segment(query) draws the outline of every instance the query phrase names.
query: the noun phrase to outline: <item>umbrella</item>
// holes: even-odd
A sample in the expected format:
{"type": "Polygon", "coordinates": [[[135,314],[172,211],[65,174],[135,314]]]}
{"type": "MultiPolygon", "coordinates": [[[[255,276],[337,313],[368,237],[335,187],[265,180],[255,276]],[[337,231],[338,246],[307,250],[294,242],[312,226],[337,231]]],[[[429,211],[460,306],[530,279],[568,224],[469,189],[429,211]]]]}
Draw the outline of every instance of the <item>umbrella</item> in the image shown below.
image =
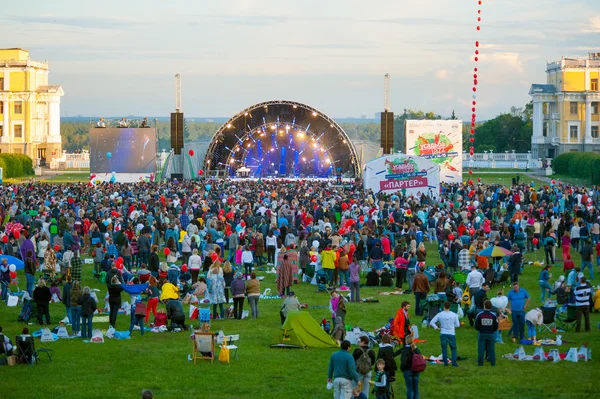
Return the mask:
{"type": "Polygon", "coordinates": [[[488,247],[478,253],[478,255],[482,256],[491,257],[500,257],[509,256],[513,254],[512,252],[502,247],[498,246],[494,246],[492,247],[488,247]]]}
{"type": "Polygon", "coordinates": [[[29,216],[37,216],[39,212],[36,210],[28,210],[24,212],[23,213],[29,216]]]}

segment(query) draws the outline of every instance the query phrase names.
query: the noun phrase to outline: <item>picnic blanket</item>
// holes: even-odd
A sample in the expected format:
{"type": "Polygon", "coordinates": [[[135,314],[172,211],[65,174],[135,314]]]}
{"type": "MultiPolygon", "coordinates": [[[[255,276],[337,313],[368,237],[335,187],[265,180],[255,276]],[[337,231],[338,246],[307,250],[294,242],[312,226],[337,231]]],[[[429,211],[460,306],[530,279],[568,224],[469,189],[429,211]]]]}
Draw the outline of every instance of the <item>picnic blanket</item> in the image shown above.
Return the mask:
{"type": "Polygon", "coordinates": [[[150,283],[145,283],[143,284],[132,284],[134,285],[121,284],[121,286],[125,292],[126,292],[132,295],[138,295],[144,292],[148,288],[149,284],[150,283]]]}

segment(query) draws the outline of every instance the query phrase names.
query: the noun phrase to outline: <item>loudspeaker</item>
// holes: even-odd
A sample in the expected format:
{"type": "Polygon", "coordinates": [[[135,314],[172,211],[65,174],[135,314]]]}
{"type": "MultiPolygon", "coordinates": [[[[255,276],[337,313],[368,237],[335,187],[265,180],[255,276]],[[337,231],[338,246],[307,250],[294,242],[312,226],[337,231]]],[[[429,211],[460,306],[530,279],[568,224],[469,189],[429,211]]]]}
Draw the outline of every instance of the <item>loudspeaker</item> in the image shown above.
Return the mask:
{"type": "Polygon", "coordinates": [[[179,181],[183,181],[183,173],[171,173],[171,178],[172,180],[177,179],[179,181]]]}
{"type": "Polygon", "coordinates": [[[381,113],[381,137],[380,146],[383,150],[384,155],[393,153],[394,141],[394,113],[386,111],[381,113]]]}
{"type": "Polygon", "coordinates": [[[184,144],[184,114],[179,112],[175,113],[171,113],[171,147],[174,151],[174,154],[180,155],[184,144]]]}

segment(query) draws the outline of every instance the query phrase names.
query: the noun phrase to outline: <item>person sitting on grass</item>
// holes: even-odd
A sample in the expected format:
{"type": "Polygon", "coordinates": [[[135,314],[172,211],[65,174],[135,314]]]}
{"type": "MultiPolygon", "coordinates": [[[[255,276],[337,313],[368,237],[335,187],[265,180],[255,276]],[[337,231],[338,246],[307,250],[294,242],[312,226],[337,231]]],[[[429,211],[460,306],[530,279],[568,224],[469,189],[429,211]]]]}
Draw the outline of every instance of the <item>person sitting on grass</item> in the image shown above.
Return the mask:
{"type": "MultiPolygon", "coordinates": [[[[5,334],[4,336],[4,342],[0,342],[0,345],[4,345],[4,353],[8,356],[12,356],[13,350],[13,346],[11,341],[5,334]]],[[[0,335],[3,335],[3,330],[1,325],[0,328],[0,335]]]]}
{"type": "Polygon", "coordinates": [[[373,268],[367,273],[366,278],[366,286],[369,287],[375,287],[379,286],[379,275],[378,271],[373,268]]]}
{"type": "Polygon", "coordinates": [[[175,299],[166,299],[164,302],[166,306],[167,315],[167,319],[170,320],[169,331],[173,331],[186,330],[185,319],[185,314],[182,305],[180,301],[175,299]]]}
{"type": "Polygon", "coordinates": [[[281,306],[280,312],[281,324],[284,324],[288,314],[291,311],[298,311],[301,309],[301,305],[294,292],[290,291],[289,295],[286,297],[281,306]]]}
{"type": "Polygon", "coordinates": [[[380,276],[381,281],[380,284],[383,287],[392,287],[394,284],[392,276],[389,270],[389,267],[385,266],[384,265],[383,271],[380,276]]]}

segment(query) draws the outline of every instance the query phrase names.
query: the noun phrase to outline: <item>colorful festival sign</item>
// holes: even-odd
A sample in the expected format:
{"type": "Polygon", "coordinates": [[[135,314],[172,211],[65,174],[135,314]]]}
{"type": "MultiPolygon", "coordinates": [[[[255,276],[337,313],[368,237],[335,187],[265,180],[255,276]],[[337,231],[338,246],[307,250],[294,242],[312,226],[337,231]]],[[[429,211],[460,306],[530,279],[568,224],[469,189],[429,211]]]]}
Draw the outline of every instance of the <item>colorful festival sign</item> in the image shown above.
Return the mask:
{"type": "Polygon", "coordinates": [[[406,154],[424,157],[429,159],[441,168],[440,174],[442,182],[449,183],[458,183],[462,182],[462,121],[454,120],[408,120],[405,122],[406,148],[406,154]]]}
{"type": "Polygon", "coordinates": [[[427,194],[436,198],[439,196],[440,188],[440,167],[430,160],[423,157],[411,156],[400,154],[398,155],[389,155],[375,159],[367,163],[363,175],[365,190],[370,189],[376,193],[380,192],[393,193],[399,192],[406,196],[419,196],[423,194],[427,194]]]}

